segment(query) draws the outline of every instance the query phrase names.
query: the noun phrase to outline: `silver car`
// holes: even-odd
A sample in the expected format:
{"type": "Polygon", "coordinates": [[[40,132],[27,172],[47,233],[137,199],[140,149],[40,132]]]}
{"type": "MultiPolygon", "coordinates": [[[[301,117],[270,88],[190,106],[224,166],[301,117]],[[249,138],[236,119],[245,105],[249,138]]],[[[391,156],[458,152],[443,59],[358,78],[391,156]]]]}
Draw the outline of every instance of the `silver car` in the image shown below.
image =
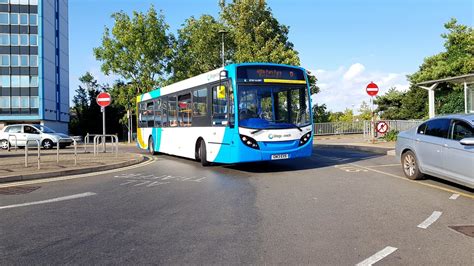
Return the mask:
{"type": "Polygon", "coordinates": [[[59,144],[59,148],[63,148],[72,144],[74,142],[67,134],[57,133],[53,130],[45,126],[36,124],[17,124],[15,125],[9,125],[4,128],[0,132],[0,148],[5,149],[17,145],[18,147],[22,147],[26,146],[27,140],[33,140],[28,142],[28,146],[36,146],[35,140],[39,141],[41,146],[46,149],[50,149],[59,144]]]}
{"type": "Polygon", "coordinates": [[[402,132],[398,135],[396,146],[396,155],[401,161],[404,173],[407,178],[415,180],[423,178],[424,174],[431,175],[457,183],[461,184],[470,188],[474,188],[474,114],[468,115],[452,115],[433,118],[410,130],[402,132]]]}

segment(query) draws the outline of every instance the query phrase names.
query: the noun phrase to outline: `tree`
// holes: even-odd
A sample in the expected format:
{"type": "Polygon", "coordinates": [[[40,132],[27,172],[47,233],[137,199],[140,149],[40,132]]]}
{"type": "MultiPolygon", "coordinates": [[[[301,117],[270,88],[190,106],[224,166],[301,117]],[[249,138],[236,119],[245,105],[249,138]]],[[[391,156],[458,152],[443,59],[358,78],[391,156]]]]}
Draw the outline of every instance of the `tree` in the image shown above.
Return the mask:
{"type": "MultiPolygon", "coordinates": [[[[202,15],[198,20],[193,17],[186,20],[182,28],[178,30],[178,37],[174,45],[175,46],[173,56],[170,65],[173,75],[169,82],[172,83],[181,80],[207,72],[222,66],[221,53],[221,37],[219,33],[225,27],[219,23],[210,15],[202,15]]],[[[226,58],[230,58],[230,49],[227,49],[227,54],[226,58]]]]}
{"type": "Polygon", "coordinates": [[[233,60],[238,63],[241,62],[268,62],[295,65],[301,64],[297,52],[294,50],[293,45],[288,39],[289,27],[280,24],[274,16],[264,0],[235,0],[228,4],[221,3],[221,17],[226,25],[229,29],[229,34],[231,38],[234,51],[233,60]]]}
{"type": "Polygon", "coordinates": [[[374,104],[376,104],[378,108],[374,111],[379,114],[382,119],[393,120],[399,120],[406,119],[406,117],[403,117],[400,112],[400,108],[402,105],[402,101],[405,96],[405,93],[398,91],[395,87],[391,87],[385,95],[377,96],[374,100],[374,104]]]}
{"type": "Polygon", "coordinates": [[[106,74],[112,73],[121,76],[124,80],[131,81],[135,88],[136,94],[147,92],[153,89],[162,82],[171,53],[171,38],[167,33],[169,27],[165,22],[164,14],[158,14],[152,5],[146,14],[139,12],[133,12],[133,18],[130,18],[127,14],[122,11],[113,14],[112,17],[115,21],[112,30],[106,27],[102,39],[102,45],[94,49],[94,54],[97,60],[102,61],[101,70],[106,74]]]}
{"type": "MultiPolygon", "coordinates": [[[[448,32],[441,35],[445,42],[444,46],[446,50],[436,55],[425,58],[423,63],[420,67],[419,70],[408,77],[412,85],[410,91],[407,92],[403,98],[400,113],[403,117],[420,119],[426,117],[427,113],[427,92],[424,90],[415,86],[415,84],[425,81],[439,79],[466,74],[474,72],[474,33],[473,28],[465,25],[458,24],[454,18],[444,25],[448,32]]],[[[437,90],[437,94],[441,96],[436,98],[436,106],[449,106],[449,107],[438,109],[438,113],[448,112],[449,113],[458,112],[463,109],[463,105],[460,105],[460,99],[459,92],[463,88],[460,86],[454,86],[444,83],[438,86],[437,90]],[[455,93],[458,96],[446,96],[451,93],[455,93]]]]}
{"type": "Polygon", "coordinates": [[[331,114],[328,110],[327,112],[327,108],[326,104],[319,105],[317,104],[313,106],[313,122],[316,123],[320,123],[329,122],[330,120],[330,114],[331,114]]]}
{"type": "Polygon", "coordinates": [[[330,113],[330,117],[329,118],[330,122],[350,122],[354,121],[354,115],[352,110],[347,108],[343,111],[345,112],[338,112],[330,113]]]}
{"type": "Polygon", "coordinates": [[[100,115],[100,107],[96,104],[95,100],[101,89],[96,79],[88,71],[78,79],[82,83],[76,90],[76,94],[73,98],[73,105],[72,110],[74,114],[70,122],[70,130],[72,134],[79,135],[84,135],[87,133],[99,133],[99,125],[101,125],[100,115]]]}
{"type": "Polygon", "coordinates": [[[360,114],[356,117],[360,120],[371,120],[373,115],[371,107],[364,101],[363,101],[358,111],[359,111],[360,114]]]}

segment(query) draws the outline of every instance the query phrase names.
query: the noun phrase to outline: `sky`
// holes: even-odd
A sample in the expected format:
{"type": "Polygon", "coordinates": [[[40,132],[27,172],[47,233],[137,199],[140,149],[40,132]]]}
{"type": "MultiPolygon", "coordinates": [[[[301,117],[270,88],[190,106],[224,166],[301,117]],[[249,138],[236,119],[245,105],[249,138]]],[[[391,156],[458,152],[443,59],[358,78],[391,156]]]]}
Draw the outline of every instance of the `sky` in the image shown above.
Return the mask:
{"type": "MultiPolygon", "coordinates": [[[[289,39],[299,53],[302,66],[316,75],[321,92],[313,97],[313,103],[324,104],[332,111],[342,111],[348,108],[357,111],[363,100],[369,102],[370,98],[365,91],[367,84],[373,81],[379,86],[381,95],[393,87],[402,91],[408,89],[409,84],[405,76],[417,71],[424,58],[442,52],[444,42],[440,35],[445,32],[443,24],[455,17],[459,23],[474,27],[474,0],[297,0],[266,0],[279,22],[290,27],[289,39]]],[[[104,75],[100,70],[100,62],[95,60],[92,50],[100,45],[105,26],[113,27],[113,20],[109,17],[113,12],[122,11],[131,14],[134,10],[144,12],[153,4],[156,9],[163,11],[166,21],[170,26],[170,32],[174,34],[190,16],[198,17],[204,14],[209,14],[217,17],[219,12],[218,0],[69,0],[69,26],[70,80],[71,100],[79,84],[78,78],[89,70],[101,83],[112,83],[117,77],[104,75]]]]}

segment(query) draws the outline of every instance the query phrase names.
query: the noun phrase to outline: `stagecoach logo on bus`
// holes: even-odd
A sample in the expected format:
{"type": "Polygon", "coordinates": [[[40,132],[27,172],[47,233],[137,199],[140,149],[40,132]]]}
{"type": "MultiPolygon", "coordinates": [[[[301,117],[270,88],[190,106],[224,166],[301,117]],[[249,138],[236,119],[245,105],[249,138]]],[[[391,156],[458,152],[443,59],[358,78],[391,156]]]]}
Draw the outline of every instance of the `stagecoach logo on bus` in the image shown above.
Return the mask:
{"type": "Polygon", "coordinates": [[[276,134],[269,134],[268,137],[269,139],[278,138],[287,138],[291,137],[291,134],[286,134],[282,135],[276,134]]]}

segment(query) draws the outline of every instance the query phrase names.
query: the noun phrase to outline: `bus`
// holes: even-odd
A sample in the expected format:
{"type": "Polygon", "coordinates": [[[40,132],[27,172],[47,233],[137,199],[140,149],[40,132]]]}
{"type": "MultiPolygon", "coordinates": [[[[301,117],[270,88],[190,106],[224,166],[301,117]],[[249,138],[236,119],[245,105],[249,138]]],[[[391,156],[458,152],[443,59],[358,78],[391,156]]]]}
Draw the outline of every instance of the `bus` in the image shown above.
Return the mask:
{"type": "Polygon", "coordinates": [[[161,153],[198,160],[205,166],[214,163],[233,164],[237,163],[291,159],[311,156],[312,152],[313,127],[311,109],[310,91],[306,71],[300,67],[286,65],[265,63],[241,63],[229,65],[149,92],[137,97],[137,146],[142,149],[146,149],[152,154],[161,153]]]}

